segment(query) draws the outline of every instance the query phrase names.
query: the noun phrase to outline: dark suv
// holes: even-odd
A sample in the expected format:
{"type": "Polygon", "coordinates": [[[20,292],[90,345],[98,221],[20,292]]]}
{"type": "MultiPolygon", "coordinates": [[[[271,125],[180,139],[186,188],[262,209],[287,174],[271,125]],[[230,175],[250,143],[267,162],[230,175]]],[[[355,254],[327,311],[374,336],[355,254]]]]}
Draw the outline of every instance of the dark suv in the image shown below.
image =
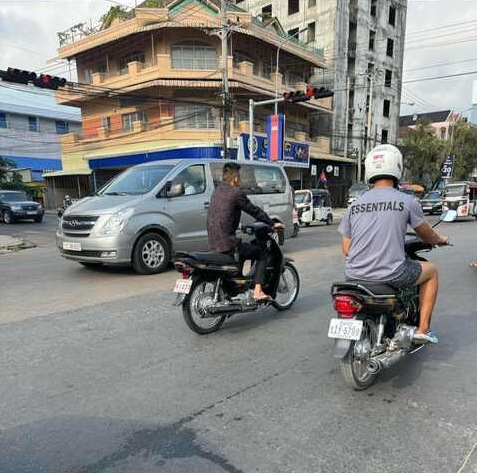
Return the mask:
{"type": "Polygon", "coordinates": [[[423,212],[431,214],[436,213],[442,213],[442,194],[438,191],[431,191],[423,196],[420,201],[423,212]]]}
{"type": "Polygon", "coordinates": [[[9,224],[13,223],[17,220],[22,219],[32,219],[38,223],[42,221],[44,213],[43,207],[39,204],[29,199],[25,193],[18,191],[4,190],[0,190],[0,218],[4,223],[9,224]]]}

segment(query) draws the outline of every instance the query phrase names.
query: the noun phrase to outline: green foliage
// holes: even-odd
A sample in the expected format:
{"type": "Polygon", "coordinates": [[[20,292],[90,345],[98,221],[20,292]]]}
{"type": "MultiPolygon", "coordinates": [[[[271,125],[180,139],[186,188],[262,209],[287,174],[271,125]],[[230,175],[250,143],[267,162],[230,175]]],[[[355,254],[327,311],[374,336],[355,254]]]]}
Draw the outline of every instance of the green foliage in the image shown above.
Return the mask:
{"type": "Polygon", "coordinates": [[[457,180],[471,180],[472,171],[477,167],[477,129],[470,126],[466,123],[459,122],[451,129],[450,154],[455,155],[453,178],[457,180]]]}
{"type": "Polygon", "coordinates": [[[0,183],[2,183],[6,181],[10,173],[9,169],[15,166],[15,163],[11,160],[7,158],[0,156],[0,183]]]}
{"type": "Polygon", "coordinates": [[[426,186],[438,176],[443,159],[446,152],[445,150],[446,142],[438,139],[429,123],[422,121],[418,121],[415,129],[410,131],[403,141],[403,146],[404,164],[406,179],[426,186]]]}
{"type": "Polygon", "coordinates": [[[146,0],[139,5],[138,4],[138,8],[160,8],[164,7],[165,2],[163,1],[165,0],[146,0]]]}
{"type": "Polygon", "coordinates": [[[101,29],[107,29],[116,18],[123,19],[128,16],[127,10],[123,6],[117,5],[114,6],[110,7],[109,11],[100,18],[101,25],[101,29]]]}
{"type": "Polygon", "coordinates": [[[25,186],[19,173],[9,170],[16,165],[12,160],[0,156],[0,188],[4,189],[25,191],[25,186]]]}

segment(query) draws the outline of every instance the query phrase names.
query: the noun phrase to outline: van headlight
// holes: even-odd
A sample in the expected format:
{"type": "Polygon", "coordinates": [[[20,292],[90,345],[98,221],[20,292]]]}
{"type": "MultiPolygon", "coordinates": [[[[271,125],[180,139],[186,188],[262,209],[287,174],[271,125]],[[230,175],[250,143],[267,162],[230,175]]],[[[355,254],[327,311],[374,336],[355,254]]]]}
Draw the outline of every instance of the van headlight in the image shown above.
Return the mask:
{"type": "Polygon", "coordinates": [[[120,211],[110,216],[106,222],[102,226],[99,233],[102,235],[108,235],[106,236],[116,235],[120,233],[126,225],[134,210],[133,208],[128,208],[120,211]]]}

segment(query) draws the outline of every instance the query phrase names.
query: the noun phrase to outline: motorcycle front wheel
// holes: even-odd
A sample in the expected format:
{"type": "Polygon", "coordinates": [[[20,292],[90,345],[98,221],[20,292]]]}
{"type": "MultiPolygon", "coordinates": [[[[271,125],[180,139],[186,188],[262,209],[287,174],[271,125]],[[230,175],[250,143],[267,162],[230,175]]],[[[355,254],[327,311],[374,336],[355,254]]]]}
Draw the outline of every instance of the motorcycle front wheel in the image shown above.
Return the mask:
{"type": "Polygon", "coordinates": [[[197,333],[202,335],[214,332],[218,330],[225,320],[225,316],[211,317],[205,317],[207,308],[213,304],[214,296],[214,289],[215,283],[205,281],[198,279],[192,285],[191,290],[187,297],[184,301],[182,306],[183,316],[186,323],[190,329],[197,333]]]}
{"type": "Polygon", "coordinates": [[[376,378],[376,375],[369,372],[367,368],[367,362],[369,358],[371,349],[375,346],[377,340],[378,328],[373,318],[366,317],[363,322],[363,327],[360,339],[352,342],[347,354],[340,362],[340,369],[345,382],[355,390],[363,390],[372,385],[376,378]]]}
{"type": "Polygon", "coordinates": [[[300,281],[298,273],[294,265],[287,261],[284,266],[279,281],[275,298],[271,303],[274,308],[280,311],[288,309],[291,307],[297,298],[300,286],[300,281]]]}

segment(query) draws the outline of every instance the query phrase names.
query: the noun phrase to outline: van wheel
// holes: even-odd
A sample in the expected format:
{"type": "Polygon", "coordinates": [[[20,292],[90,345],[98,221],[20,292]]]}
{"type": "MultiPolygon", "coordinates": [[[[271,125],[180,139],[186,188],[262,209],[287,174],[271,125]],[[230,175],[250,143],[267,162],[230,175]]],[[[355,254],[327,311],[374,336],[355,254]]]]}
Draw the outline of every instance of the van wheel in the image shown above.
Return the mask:
{"type": "Polygon", "coordinates": [[[134,270],[140,274],[154,274],[162,272],[167,266],[171,257],[170,255],[171,251],[168,242],[160,235],[156,233],[146,233],[138,239],[134,247],[132,258],[132,265],[134,270]]]}
{"type": "Polygon", "coordinates": [[[333,218],[332,214],[328,214],[326,221],[326,225],[331,225],[333,222],[333,218]]]}

